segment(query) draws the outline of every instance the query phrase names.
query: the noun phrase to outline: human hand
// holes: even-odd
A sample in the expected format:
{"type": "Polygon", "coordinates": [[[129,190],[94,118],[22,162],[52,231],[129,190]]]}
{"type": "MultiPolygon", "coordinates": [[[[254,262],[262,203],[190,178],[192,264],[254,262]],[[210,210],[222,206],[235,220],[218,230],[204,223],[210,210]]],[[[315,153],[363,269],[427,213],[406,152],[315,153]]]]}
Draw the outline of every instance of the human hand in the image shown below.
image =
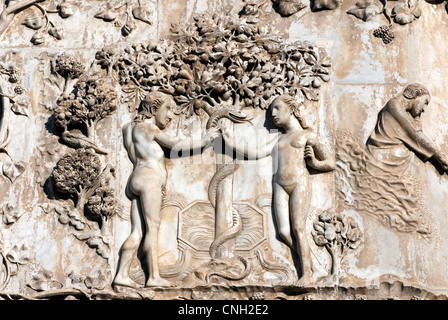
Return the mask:
{"type": "Polygon", "coordinates": [[[305,159],[309,160],[313,160],[315,159],[315,155],[313,147],[311,145],[307,144],[305,147],[304,155],[305,159]]]}

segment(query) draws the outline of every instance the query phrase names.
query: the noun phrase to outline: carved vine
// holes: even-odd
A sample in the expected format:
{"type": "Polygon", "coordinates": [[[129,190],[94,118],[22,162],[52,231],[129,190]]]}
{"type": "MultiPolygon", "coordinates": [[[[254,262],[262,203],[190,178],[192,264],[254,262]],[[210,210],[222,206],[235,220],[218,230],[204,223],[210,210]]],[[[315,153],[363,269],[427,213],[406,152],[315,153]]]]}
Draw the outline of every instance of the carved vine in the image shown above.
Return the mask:
{"type": "Polygon", "coordinates": [[[106,22],[114,22],[114,26],[121,28],[122,36],[127,36],[134,31],[137,27],[136,22],[138,21],[143,22],[149,25],[153,24],[152,23],[151,18],[151,12],[143,5],[141,0],[139,0],[135,4],[134,1],[126,1],[122,4],[118,4],[115,2],[108,2],[96,13],[94,17],[102,20],[106,22]]]}
{"type": "Polygon", "coordinates": [[[20,83],[21,81],[21,70],[9,62],[7,65],[0,64],[0,132],[0,154],[4,154],[6,157],[2,162],[2,172],[12,183],[24,172],[25,168],[24,163],[14,161],[10,155],[7,149],[11,139],[10,128],[10,121],[11,111],[17,115],[28,117],[29,109],[30,104],[24,88],[20,83]]]}
{"type": "Polygon", "coordinates": [[[0,291],[4,289],[8,284],[11,278],[17,274],[19,266],[27,264],[29,261],[29,252],[27,244],[22,243],[14,245],[13,247],[9,249],[3,247],[3,243],[2,234],[0,234],[0,291]]]}
{"type": "Polygon", "coordinates": [[[74,14],[77,9],[77,6],[66,0],[61,0],[56,4],[51,0],[52,7],[46,7],[40,3],[47,2],[47,0],[23,0],[6,5],[0,16],[0,36],[4,33],[9,26],[16,15],[30,7],[35,7],[37,10],[32,11],[26,16],[22,22],[26,27],[36,31],[33,35],[30,41],[35,45],[37,45],[45,43],[49,35],[57,40],[63,39],[63,29],[56,24],[50,17],[51,14],[57,14],[64,19],[69,17],[74,14]]]}

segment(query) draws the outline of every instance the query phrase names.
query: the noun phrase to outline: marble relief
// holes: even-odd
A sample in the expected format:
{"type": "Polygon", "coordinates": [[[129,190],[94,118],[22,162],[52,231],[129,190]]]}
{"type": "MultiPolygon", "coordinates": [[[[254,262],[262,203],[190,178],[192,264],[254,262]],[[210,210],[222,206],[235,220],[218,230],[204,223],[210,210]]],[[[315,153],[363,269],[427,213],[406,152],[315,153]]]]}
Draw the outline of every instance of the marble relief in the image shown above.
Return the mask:
{"type": "Polygon", "coordinates": [[[5,299],[338,299],[445,299],[448,286],[445,262],[445,203],[448,197],[445,115],[446,90],[442,85],[446,76],[439,64],[445,57],[432,48],[446,36],[434,41],[425,34],[435,26],[431,14],[437,13],[437,19],[447,18],[442,6],[423,1],[315,1],[310,4],[298,0],[176,1],[124,1],[20,0],[3,2],[0,8],[0,160],[3,193],[0,197],[0,298],[5,299]],[[428,49],[408,49],[409,33],[419,37],[428,49]]]}

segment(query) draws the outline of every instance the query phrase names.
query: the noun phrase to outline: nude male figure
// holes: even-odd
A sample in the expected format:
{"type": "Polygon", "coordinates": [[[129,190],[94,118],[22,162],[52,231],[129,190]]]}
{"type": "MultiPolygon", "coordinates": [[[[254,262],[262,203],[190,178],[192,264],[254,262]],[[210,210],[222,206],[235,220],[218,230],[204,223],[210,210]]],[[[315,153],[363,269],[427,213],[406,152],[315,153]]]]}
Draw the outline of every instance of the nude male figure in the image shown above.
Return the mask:
{"type": "Polygon", "coordinates": [[[149,271],[149,277],[146,282],[146,287],[157,286],[171,286],[171,283],[160,276],[158,264],[158,233],[160,225],[160,213],[162,202],[162,189],[166,183],[167,177],[164,152],[162,146],[177,151],[190,151],[203,148],[214,140],[219,134],[218,129],[212,127],[199,142],[188,139],[182,140],[164,133],[164,130],[172,120],[174,102],[170,96],[159,92],[150,92],[141,104],[143,109],[133,122],[126,124],[123,128],[124,144],[134,168],[127,185],[127,196],[132,200],[131,209],[131,233],[123,245],[117,273],[113,282],[113,286],[137,287],[129,276],[129,270],[133,259],[137,253],[138,248],[143,238],[143,247],[149,271]]]}

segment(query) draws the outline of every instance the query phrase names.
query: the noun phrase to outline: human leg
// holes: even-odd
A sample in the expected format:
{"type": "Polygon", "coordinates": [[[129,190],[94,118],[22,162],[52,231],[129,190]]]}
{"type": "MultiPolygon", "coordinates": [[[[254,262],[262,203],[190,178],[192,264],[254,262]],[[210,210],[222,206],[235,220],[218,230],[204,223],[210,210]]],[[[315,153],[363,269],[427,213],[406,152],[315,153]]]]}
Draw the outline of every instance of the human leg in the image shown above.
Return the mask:
{"type": "Polygon", "coordinates": [[[143,228],[141,216],[138,207],[137,198],[133,198],[131,205],[131,213],[130,217],[131,223],[131,233],[125,241],[121,249],[121,256],[119,261],[117,273],[115,277],[113,282],[113,286],[119,285],[122,286],[134,287],[136,286],[135,282],[131,280],[129,276],[129,272],[132,261],[137,253],[137,251],[142,239],[142,228],[143,228]]]}
{"type": "Polygon", "coordinates": [[[297,252],[300,258],[301,269],[302,273],[299,281],[299,285],[305,285],[310,283],[312,274],[311,265],[311,255],[310,248],[308,244],[306,225],[306,221],[310,205],[311,195],[311,189],[309,183],[309,179],[304,179],[301,183],[294,188],[290,196],[291,218],[294,235],[296,239],[297,252]]]}
{"type": "Polygon", "coordinates": [[[277,224],[278,231],[280,236],[285,242],[289,247],[295,251],[296,249],[293,243],[293,239],[291,233],[291,229],[289,207],[289,196],[282,186],[281,186],[275,182],[273,184],[273,201],[274,211],[277,224]]]}
{"type": "Polygon", "coordinates": [[[145,253],[147,265],[149,270],[149,277],[146,283],[146,287],[153,286],[171,286],[170,282],[160,277],[158,263],[158,234],[160,226],[160,215],[162,200],[162,182],[157,177],[157,173],[152,170],[148,170],[151,180],[146,180],[146,183],[142,187],[140,195],[140,201],[143,215],[143,219],[145,222],[146,231],[143,243],[143,249],[145,253]]]}

